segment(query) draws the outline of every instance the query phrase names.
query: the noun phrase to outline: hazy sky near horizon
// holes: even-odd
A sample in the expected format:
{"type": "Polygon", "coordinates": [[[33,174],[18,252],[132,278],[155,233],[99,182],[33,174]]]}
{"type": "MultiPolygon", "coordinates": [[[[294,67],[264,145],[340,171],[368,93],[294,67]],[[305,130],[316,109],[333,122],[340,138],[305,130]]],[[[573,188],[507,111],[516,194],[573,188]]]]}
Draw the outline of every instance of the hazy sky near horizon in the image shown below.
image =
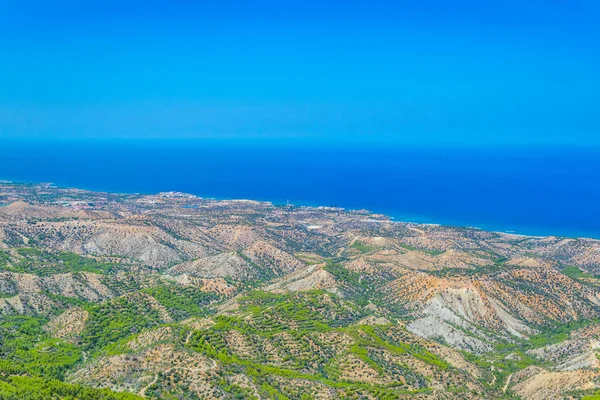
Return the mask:
{"type": "Polygon", "coordinates": [[[410,143],[489,144],[600,144],[600,5],[596,0],[412,1],[183,1],[60,1],[0,0],[0,138],[64,137],[161,138],[289,138],[410,143]]]}

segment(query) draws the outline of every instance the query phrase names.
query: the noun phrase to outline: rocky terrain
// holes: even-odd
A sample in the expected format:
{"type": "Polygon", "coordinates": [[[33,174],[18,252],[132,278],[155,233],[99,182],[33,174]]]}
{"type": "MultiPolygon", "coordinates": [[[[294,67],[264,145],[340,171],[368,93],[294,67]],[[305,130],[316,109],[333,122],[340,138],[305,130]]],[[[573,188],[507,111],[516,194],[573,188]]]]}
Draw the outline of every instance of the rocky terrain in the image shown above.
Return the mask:
{"type": "Polygon", "coordinates": [[[485,398],[560,399],[595,398],[600,389],[600,240],[522,236],[465,228],[396,222],[382,215],[334,208],[284,207],[256,201],[217,201],[180,193],[145,195],[102,193],[44,185],[0,183],[0,398],[53,398],[318,399],[476,399],[485,398]]]}

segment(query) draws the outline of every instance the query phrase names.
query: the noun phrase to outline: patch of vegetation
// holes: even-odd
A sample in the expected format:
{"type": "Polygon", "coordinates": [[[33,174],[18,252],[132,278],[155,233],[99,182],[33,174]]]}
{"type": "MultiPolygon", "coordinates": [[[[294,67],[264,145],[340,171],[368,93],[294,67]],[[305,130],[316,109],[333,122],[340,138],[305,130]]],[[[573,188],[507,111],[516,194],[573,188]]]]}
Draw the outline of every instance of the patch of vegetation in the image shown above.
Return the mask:
{"type": "Polygon", "coordinates": [[[0,325],[0,359],[5,362],[5,367],[10,366],[18,371],[36,376],[54,379],[63,379],[66,371],[80,359],[81,350],[74,345],[65,341],[51,338],[41,327],[47,322],[47,319],[21,316],[10,316],[2,318],[0,325]]]}
{"type": "Polygon", "coordinates": [[[124,393],[114,392],[107,389],[96,389],[72,384],[68,384],[58,380],[50,380],[37,377],[21,376],[17,376],[0,374],[0,398],[4,400],[46,400],[50,399],[71,400],[77,399],[96,400],[134,400],[143,398],[131,393],[124,393]]]}
{"type": "Polygon", "coordinates": [[[379,247],[369,245],[362,242],[358,240],[355,240],[350,246],[350,248],[353,248],[364,254],[364,253],[368,253],[373,251],[377,249],[379,247]]]}
{"type": "Polygon", "coordinates": [[[561,269],[562,273],[574,279],[578,280],[584,278],[595,278],[595,276],[591,274],[585,272],[575,266],[566,266],[561,269]]]}
{"type": "Polygon", "coordinates": [[[216,328],[227,329],[233,325],[237,328],[244,327],[245,332],[271,336],[289,329],[295,330],[298,334],[309,331],[326,331],[336,327],[353,323],[362,315],[356,307],[324,291],[315,290],[303,293],[275,294],[259,291],[253,291],[238,300],[241,313],[246,314],[252,319],[252,325],[248,324],[238,317],[218,316],[216,328]]]}
{"type": "Polygon", "coordinates": [[[294,256],[308,265],[313,265],[320,264],[324,262],[324,258],[321,256],[316,254],[306,253],[295,253],[294,256]]]}
{"type": "Polygon", "coordinates": [[[485,256],[482,254],[477,254],[478,257],[488,259],[493,261],[493,264],[489,265],[482,265],[470,264],[473,268],[444,268],[437,271],[430,271],[431,274],[440,277],[478,277],[496,274],[501,271],[506,271],[512,268],[518,268],[515,266],[509,266],[505,264],[507,259],[503,257],[497,257],[491,254],[485,256]]]}
{"type": "Polygon", "coordinates": [[[10,259],[10,257],[9,253],[3,250],[0,250],[0,267],[5,267],[8,263],[10,259]]]}
{"type": "Polygon", "coordinates": [[[376,328],[372,326],[361,326],[358,329],[367,334],[367,338],[361,336],[359,340],[354,334],[355,339],[364,346],[372,346],[384,348],[394,354],[410,354],[414,357],[443,370],[447,369],[449,365],[439,357],[421,347],[413,345],[408,345],[404,343],[391,343],[382,339],[378,334],[377,330],[381,331],[385,329],[384,327],[376,328]]]}
{"type": "Polygon", "coordinates": [[[151,328],[159,325],[165,322],[159,309],[152,304],[150,299],[139,296],[131,297],[123,296],[98,305],[85,307],[89,313],[88,321],[85,328],[81,335],[85,350],[97,351],[117,342],[121,339],[138,333],[147,328],[151,328]]]}
{"type": "Polygon", "coordinates": [[[571,332],[585,327],[591,325],[596,325],[600,323],[600,319],[594,319],[590,320],[583,320],[566,323],[556,323],[551,326],[541,327],[541,331],[539,334],[533,335],[523,344],[527,347],[536,348],[558,343],[568,339],[571,332]]]}
{"type": "Polygon", "coordinates": [[[117,267],[113,264],[99,262],[91,258],[85,257],[69,252],[60,252],[56,253],[44,251],[36,248],[18,248],[17,253],[21,259],[15,260],[9,265],[4,268],[13,272],[34,274],[40,276],[45,276],[53,274],[64,273],[90,272],[100,274],[111,272],[117,267]]]}
{"type": "Polygon", "coordinates": [[[327,260],[325,270],[333,275],[342,288],[346,297],[350,299],[358,305],[362,307],[366,306],[372,303],[383,306],[391,311],[398,311],[400,315],[402,310],[394,310],[394,306],[385,300],[385,295],[381,288],[388,282],[396,278],[388,272],[382,272],[378,275],[368,274],[362,274],[358,272],[349,271],[341,263],[331,260],[327,260]]]}
{"type": "Polygon", "coordinates": [[[406,249],[407,250],[414,251],[418,251],[426,253],[432,256],[436,256],[444,253],[444,251],[435,250],[423,248],[417,248],[413,246],[404,243],[400,243],[400,246],[406,249]]]}
{"type": "Polygon", "coordinates": [[[80,399],[115,400],[132,400],[140,397],[127,393],[116,393],[106,389],[95,389],[62,382],[66,372],[76,364],[81,358],[81,350],[73,344],[59,339],[51,338],[48,333],[44,331],[43,325],[48,321],[44,318],[21,316],[3,316],[0,325],[0,398],[5,400],[80,399]]]}
{"type": "Polygon", "coordinates": [[[141,291],[150,295],[156,299],[160,304],[166,308],[170,316],[176,321],[186,319],[195,316],[204,316],[208,314],[208,305],[219,298],[216,294],[204,292],[198,288],[189,286],[185,287],[165,284],[145,289],[141,291]]]}

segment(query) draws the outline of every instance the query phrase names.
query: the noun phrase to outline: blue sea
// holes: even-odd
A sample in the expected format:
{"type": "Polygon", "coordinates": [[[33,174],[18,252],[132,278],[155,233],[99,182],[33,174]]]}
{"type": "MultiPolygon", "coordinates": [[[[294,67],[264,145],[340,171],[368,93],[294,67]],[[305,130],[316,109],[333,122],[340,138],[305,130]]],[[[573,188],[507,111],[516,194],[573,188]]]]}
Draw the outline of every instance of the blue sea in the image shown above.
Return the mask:
{"type": "Polygon", "coordinates": [[[600,148],[472,147],[438,147],[362,144],[311,143],[307,141],[241,140],[18,140],[0,139],[0,179],[37,182],[51,182],[60,186],[129,193],[153,193],[161,191],[182,191],[205,197],[266,200],[281,204],[338,206],[353,209],[366,209],[387,214],[399,221],[407,221],[476,227],[484,229],[534,235],[578,236],[600,238],[600,148]]]}

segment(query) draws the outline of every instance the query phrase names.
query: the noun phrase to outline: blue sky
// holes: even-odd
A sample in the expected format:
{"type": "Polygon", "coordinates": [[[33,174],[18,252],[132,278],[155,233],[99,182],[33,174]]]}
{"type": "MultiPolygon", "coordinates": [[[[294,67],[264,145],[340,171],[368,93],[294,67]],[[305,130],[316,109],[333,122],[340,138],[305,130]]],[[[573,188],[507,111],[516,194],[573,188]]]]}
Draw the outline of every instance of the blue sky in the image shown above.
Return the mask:
{"type": "Polygon", "coordinates": [[[424,144],[600,144],[600,7],[595,0],[496,1],[434,0],[412,1],[204,1],[57,1],[0,0],[0,138],[261,138],[424,144]]]}

